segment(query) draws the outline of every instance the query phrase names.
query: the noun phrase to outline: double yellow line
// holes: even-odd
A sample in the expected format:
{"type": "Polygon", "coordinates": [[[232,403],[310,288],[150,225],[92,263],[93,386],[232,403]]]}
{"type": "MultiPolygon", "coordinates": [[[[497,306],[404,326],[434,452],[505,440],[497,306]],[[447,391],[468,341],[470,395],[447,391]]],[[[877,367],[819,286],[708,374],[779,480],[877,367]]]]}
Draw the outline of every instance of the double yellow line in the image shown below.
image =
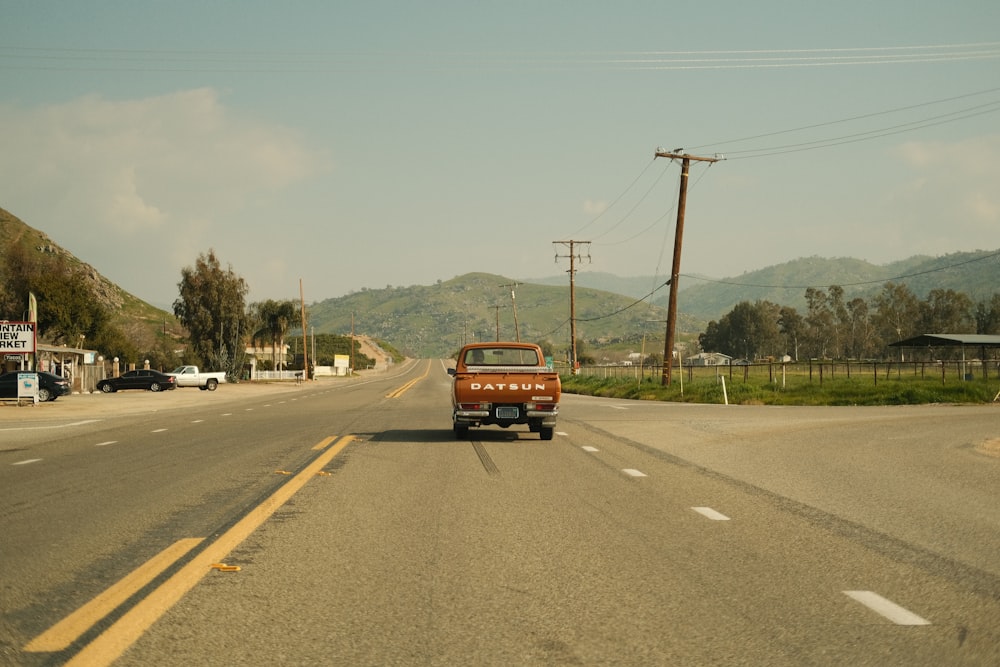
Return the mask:
{"type": "Polygon", "coordinates": [[[430,371],[431,364],[428,360],[427,368],[422,376],[413,379],[396,389],[385,395],[385,398],[396,398],[400,396],[410,389],[419,382],[427,377],[430,371]]]}
{"type": "MultiPolygon", "coordinates": [[[[312,448],[321,449],[337,441],[313,461],[212,543],[207,546],[177,572],[131,609],[65,664],[69,667],[93,667],[109,665],[117,659],[194,586],[208,572],[296,493],[355,438],[351,435],[340,438],[328,437],[312,448]]],[[[202,543],[205,538],[187,538],[178,541],[85,605],[28,643],[23,650],[27,652],[52,652],[65,650],[85,632],[194,548],[202,543]]]]}

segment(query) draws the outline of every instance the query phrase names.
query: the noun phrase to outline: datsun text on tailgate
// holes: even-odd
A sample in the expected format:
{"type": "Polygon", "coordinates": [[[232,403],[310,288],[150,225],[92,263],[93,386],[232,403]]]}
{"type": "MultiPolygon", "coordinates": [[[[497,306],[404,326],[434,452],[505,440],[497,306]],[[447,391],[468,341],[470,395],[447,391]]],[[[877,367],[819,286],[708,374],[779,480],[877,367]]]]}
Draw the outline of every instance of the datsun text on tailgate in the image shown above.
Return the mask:
{"type": "Polygon", "coordinates": [[[454,433],[457,439],[467,438],[470,428],[491,425],[507,428],[513,425],[527,425],[531,432],[539,433],[541,440],[551,440],[554,433],[561,391],[559,375],[547,365],[540,347],[531,343],[510,342],[470,343],[462,348],[456,361],[456,368],[447,371],[454,376],[452,396],[454,433]]]}

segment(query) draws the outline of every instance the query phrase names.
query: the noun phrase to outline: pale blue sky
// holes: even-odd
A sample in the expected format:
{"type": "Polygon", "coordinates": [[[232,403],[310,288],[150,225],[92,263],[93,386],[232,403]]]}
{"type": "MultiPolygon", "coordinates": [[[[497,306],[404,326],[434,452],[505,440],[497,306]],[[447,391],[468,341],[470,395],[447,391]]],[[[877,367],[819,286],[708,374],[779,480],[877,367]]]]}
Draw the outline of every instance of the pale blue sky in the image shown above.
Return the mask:
{"type": "Polygon", "coordinates": [[[237,2],[0,2],[0,204],[147,302],[168,305],[175,298],[181,269],[210,247],[250,283],[250,299],[298,298],[300,277],[309,303],[370,286],[429,284],[475,270],[522,279],[563,273],[569,263],[555,260],[554,240],[590,241],[591,262],[580,269],[628,276],[669,274],[679,165],[652,156],[658,147],[729,159],[692,168],[681,271],[723,278],[804,256],[855,257],[882,264],[912,255],[1000,248],[1000,6],[995,0],[840,2],[237,2]]]}

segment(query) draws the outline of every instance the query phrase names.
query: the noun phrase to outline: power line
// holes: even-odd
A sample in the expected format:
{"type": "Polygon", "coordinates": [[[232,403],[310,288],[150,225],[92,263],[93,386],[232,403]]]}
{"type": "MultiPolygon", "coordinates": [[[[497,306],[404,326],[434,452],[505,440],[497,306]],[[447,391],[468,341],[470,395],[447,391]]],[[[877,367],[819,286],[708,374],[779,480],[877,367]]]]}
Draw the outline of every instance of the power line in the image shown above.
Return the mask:
{"type": "MultiPolygon", "coordinates": [[[[1000,92],[1000,88],[994,88],[986,90],[940,99],[928,101],[896,108],[840,119],[760,134],[741,138],[715,142],[709,145],[715,147],[724,147],[730,144],[743,142],[785,134],[861,120],[920,108],[993,93],[1000,92]]],[[[699,150],[707,146],[694,146],[692,150],[699,150]]],[[[730,154],[735,152],[730,150],[730,154]]]]}
{"type": "Polygon", "coordinates": [[[772,68],[865,66],[1000,59],[1000,42],[975,42],[969,43],[882,47],[754,50],[554,52],[536,51],[431,51],[415,50],[385,51],[271,51],[259,49],[238,50],[77,48],[0,45],[0,58],[9,62],[3,69],[74,71],[210,71],[267,73],[336,71],[415,70],[580,71],[618,71],[725,70],[772,68]]]}
{"type": "Polygon", "coordinates": [[[727,159],[736,160],[758,158],[832,147],[880,138],[958,121],[1000,111],[1000,101],[981,105],[983,107],[991,107],[972,112],[977,107],[947,114],[935,118],[927,119],[852,135],[837,137],[805,143],[743,151],[743,153],[755,153],[751,155],[738,155],[727,159]],[[947,118],[956,114],[966,114],[959,116],[947,118]]]}

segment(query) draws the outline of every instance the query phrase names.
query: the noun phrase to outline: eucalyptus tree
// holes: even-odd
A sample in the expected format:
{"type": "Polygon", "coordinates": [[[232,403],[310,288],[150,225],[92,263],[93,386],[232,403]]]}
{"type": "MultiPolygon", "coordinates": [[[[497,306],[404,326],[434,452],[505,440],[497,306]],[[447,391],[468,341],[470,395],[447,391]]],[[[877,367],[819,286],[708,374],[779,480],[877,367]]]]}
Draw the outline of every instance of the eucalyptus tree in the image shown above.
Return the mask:
{"type": "Polygon", "coordinates": [[[919,324],[923,333],[972,333],[976,327],[973,301],[965,294],[951,289],[933,289],[928,294],[925,300],[919,303],[919,324]]]}
{"type": "Polygon", "coordinates": [[[873,312],[871,317],[875,338],[875,348],[885,351],[887,344],[925,332],[919,331],[919,300],[906,285],[891,282],[887,282],[880,293],[876,295],[872,301],[873,312]]]}
{"type": "Polygon", "coordinates": [[[180,322],[188,331],[192,350],[202,363],[222,367],[231,377],[237,376],[242,367],[248,335],[248,318],[245,301],[248,290],[247,282],[234,272],[231,265],[224,270],[213,249],[198,256],[194,267],[185,267],[181,272],[182,278],[178,284],[179,296],[173,303],[173,312],[180,322]]]}
{"type": "Polygon", "coordinates": [[[977,303],[975,311],[976,329],[976,334],[1000,334],[1000,293],[995,293],[989,301],[981,301],[977,303]]]}
{"type": "Polygon", "coordinates": [[[804,344],[806,355],[810,358],[826,358],[836,343],[836,323],[834,314],[831,308],[829,296],[822,290],[810,287],[806,289],[807,312],[804,318],[805,327],[804,336],[804,344]]]}

